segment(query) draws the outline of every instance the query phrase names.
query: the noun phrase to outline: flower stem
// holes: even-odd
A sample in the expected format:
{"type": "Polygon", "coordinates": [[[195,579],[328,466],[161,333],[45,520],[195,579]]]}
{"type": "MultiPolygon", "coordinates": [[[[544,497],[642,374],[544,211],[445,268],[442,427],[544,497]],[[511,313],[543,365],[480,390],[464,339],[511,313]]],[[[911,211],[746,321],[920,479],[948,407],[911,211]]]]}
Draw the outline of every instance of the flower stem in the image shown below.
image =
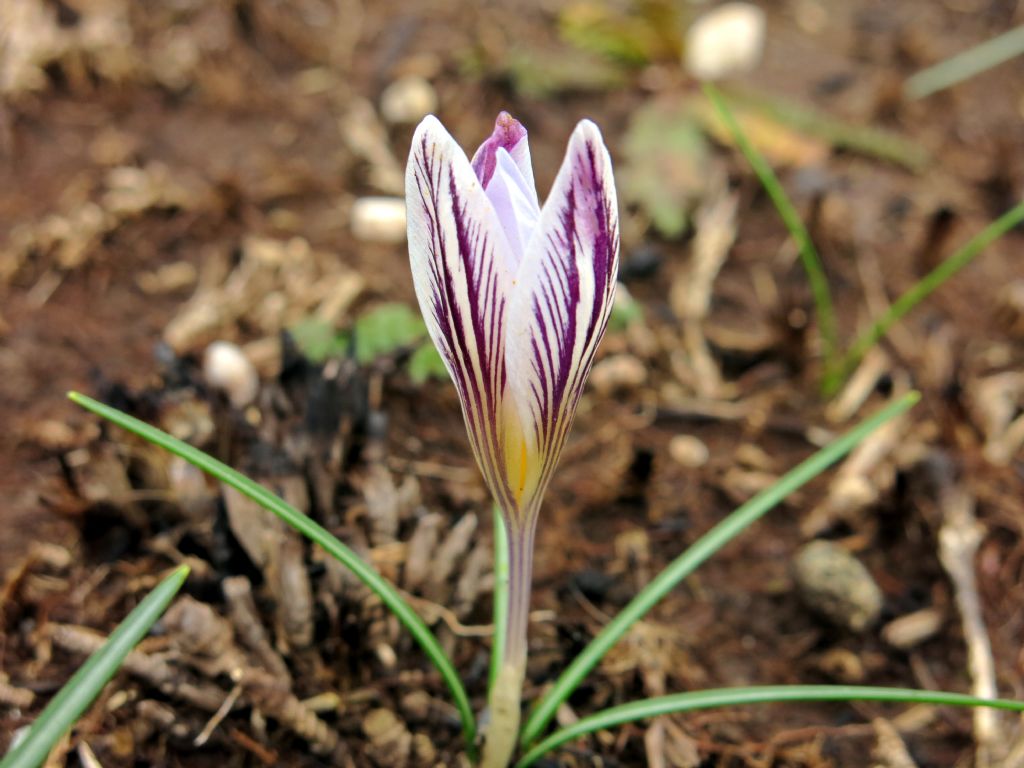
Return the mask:
{"type": "Polygon", "coordinates": [[[530,516],[534,518],[521,526],[517,523],[511,523],[507,529],[509,570],[508,609],[503,667],[510,663],[525,668],[527,653],[527,636],[529,620],[529,611],[532,583],[532,571],[534,548],[535,516],[530,516]]]}
{"type": "Polygon", "coordinates": [[[483,754],[482,768],[508,768],[518,741],[518,735],[521,716],[521,696],[525,666],[505,662],[502,666],[495,684],[490,690],[489,705],[491,720],[487,728],[483,754]]]}
{"type": "Polygon", "coordinates": [[[493,512],[494,577],[493,598],[493,634],[488,686],[489,693],[495,688],[500,673],[505,652],[509,598],[509,559],[508,536],[502,513],[499,505],[494,505],[493,512]]]}
{"type": "MultiPolygon", "coordinates": [[[[504,648],[495,672],[496,656],[492,655],[492,679],[488,700],[491,720],[487,730],[482,768],[506,768],[510,762],[518,741],[521,712],[522,689],[526,666],[528,644],[527,639],[532,572],[533,550],[536,516],[532,515],[523,526],[503,518],[507,551],[507,592],[504,596],[505,619],[495,615],[495,628],[504,623],[504,648]]],[[[498,603],[497,585],[502,574],[496,571],[496,612],[498,603]]],[[[502,564],[501,556],[496,556],[496,567],[502,564]]],[[[500,537],[496,536],[496,545],[500,537]]]]}

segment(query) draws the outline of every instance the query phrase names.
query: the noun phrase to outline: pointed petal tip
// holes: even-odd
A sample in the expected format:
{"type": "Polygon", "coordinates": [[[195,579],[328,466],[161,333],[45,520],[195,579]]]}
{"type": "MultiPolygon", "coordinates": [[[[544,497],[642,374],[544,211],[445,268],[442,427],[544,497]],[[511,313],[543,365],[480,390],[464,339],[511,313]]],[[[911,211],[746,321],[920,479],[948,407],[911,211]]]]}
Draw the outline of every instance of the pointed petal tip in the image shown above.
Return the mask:
{"type": "Polygon", "coordinates": [[[492,136],[492,140],[500,137],[502,146],[508,149],[514,146],[527,134],[525,127],[507,111],[502,110],[498,115],[495,121],[495,127],[492,136]]]}
{"type": "Polygon", "coordinates": [[[577,124],[570,138],[570,145],[580,143],[591,144],[599,147],[607,153],[607,148],[601,131],[597,124],[588,119],[582,119],[577,124]]]}
{"type": "MultiPolygon", "coordinates": [[[[472,166],[482,184],[486,187],[493,175],[495,168],[497,150],[502,149],[521,160],[520,154],[515,151],[526,139],[527,132],[523,125],[507,111],[501,111],[497,117],[491,136],[482,143],[472,158],[472,166]]],[[[521,167],[525,177],[527,169],[521,167]]],[[[532,183],[532,170],[528,176],[532,183]]],[[[527,159],[529,154],[524,155],[527,159]]]]}
{"type": "Polygon", "coordinates": [[[427,114],[420,122],[415,130],[412,145],[416,146],[417,140],[421,139],[423,135],[439,135],[445,137],[451,137],[447,130],[438,118],[433,114],[427,114]]]}

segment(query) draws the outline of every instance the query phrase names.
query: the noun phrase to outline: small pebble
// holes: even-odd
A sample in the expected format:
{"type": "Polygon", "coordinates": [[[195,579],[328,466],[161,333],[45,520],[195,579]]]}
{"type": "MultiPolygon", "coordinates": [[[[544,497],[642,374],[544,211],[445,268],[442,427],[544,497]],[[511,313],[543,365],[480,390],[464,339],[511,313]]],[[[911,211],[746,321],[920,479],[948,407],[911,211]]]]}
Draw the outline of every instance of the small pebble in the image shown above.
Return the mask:
{"type": "Polygon", "coordinates": [[[406,237],[406,215],[405,200],[397,197],[366,197],[355,200],[350,213],[350,223],[353,235],[358,239],[369,242],[392,243],[401,243],[406,237]]]}
{"type": "Polygon", "coordinates": [[[259,390],[259,378],[256,369],[237,345],[224,341],[217,341],[207,347],[203,362],[203,375],[208,385],[225,393],[233,407],[241,409],[253,402],[259,390]]]}
{"type": "Polygon", "coordinates": [[[381,96],[380,108],[383,119],[392,124],[411,124],[419,122],[425,116],[436,111],[438,104],[436,91],[426,79],[416,75],[409,75],[400,78],[386,87],[381,96]]]}
{"type": "Polygon", "coordinates": [[[413,734],[413,743],[412,748],[418,765],[425,766],[434,764],[437,756],[436,748],[430,738],[430,737],[422,733],[413,734]]]}
{"type": "Polygon", "coordinates": [[[643,363],[634,356],[627,354],[618,354],[605,358],[594,366],[590,378],[595,390],[603,394],[608,394],[618,390],[633,389],[645,383],[647,379],[647,371],[643,363]]]}
{"type": "Polygon", "coordinates": [[[193,286],[198,278],[198,273],[194,265],[186,261],[181,260],[163,266],[154,271],[146,271],[139,273],[136,279],[137,284],[144,293],[152,295],[160,295],[174,292],[193,286]]]}
{"type": "Polygon", "coordinates": [[[800,596],[808,607],[837,625],[855,632],[862,632],[877,621],[883,606],[882,592],[871,575],[861,562],[843,548],[831,542],[820,540],[809,543],[800,550],[794,559],[794,573],[800,596]]]}
{"type": "Polygon", "coordinates": [[[681,465],[690,468],[697,468],[703,466],[709,460],[709,450],[706,444],[697,437],[690,435],[677,435],[670,440],[668,447],[669,453],[672,459],[681,465]]]}
{"type": "Polygon", "coordinates": [[[400,706],[403,713],[410,722],[422,722],[426,720],[431,713],[432,700],[429,694],[423,690],[414,690],[403,696],[400,702],[400,706]]]}
{"type": "Polygon", "coordinates": [[[848,649],[842,648],[830,648],[819,657],[817,665],[821,671],[833,679],[844,684],[858,684],[863,682],[865,678],[864,666],[859,656],[848,649]]]}
{"type": "Polygon", "coordinates": [[[903,650],[908,650],[933,637],[940,631],[944,623],[944,617],[941,612],[933,608],[925,608],[897,618],[887,623],[881,630],[882,639],[891,646],[903,650]]]}
{"type": "Polygon", "coordinates": [[[743,2],[730,2],[717,7],[701,16],[692,24],[687,32],[685,43],[685,65],[688,72],[695,77],[702,79],[717,79],[725,76],[747,72],[755,69],[761,60],[764,44],[766,20],[764,10],[752,4],[743,2]]]}
{"type": "Polygon", "coordinates": [[[390,710],[379,708],[370,711],[363,720],[362,728],[370,743],[367,748],[367,756],[377,765],[399,768],[409,765],[413,743],[413,738],[403,723],[390,710]]]}

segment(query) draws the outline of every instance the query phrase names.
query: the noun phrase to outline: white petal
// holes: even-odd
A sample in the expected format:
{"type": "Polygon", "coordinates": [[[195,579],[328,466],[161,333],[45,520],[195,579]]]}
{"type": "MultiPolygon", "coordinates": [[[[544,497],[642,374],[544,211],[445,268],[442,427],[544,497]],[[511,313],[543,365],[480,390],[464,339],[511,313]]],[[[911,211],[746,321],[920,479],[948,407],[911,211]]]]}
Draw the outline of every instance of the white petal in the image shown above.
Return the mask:
{"type": "Polygon", "coordinates": [[[442,356],[458,391],[471,441],[489,488],[501,503],[506,484],[500,423],[506,377],[504,345],[508,298],[512,281],[508,266],[509,245],[494,209],[464,153],[437,119],[430,115],[416,128],[406,174],[406,190],[410,260],[417,297],[430,335],[442,356]]]}
{"type": "Polygon", "coordinates": [[[506,353],[509,383],[531,453],[542,457],[544,468],[538,486],[542,491],[564,445],[577,404],[612,307],[618,267],[619,238],[617,204],[610,160],[596,125],[583,120],[572,134],[565,158],[517,276],[517,284],[508,311],[506,353]]]}

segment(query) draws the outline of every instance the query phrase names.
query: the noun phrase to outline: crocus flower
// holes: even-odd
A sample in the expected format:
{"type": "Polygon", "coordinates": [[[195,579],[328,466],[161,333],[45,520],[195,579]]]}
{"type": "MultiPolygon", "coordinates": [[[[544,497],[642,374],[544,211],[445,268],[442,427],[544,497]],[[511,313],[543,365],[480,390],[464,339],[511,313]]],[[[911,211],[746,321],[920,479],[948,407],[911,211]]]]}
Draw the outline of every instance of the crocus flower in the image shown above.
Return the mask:
{"type": "Polygon", "coordinates": [[[409,251],[416,292],[430,334],[456,386],[472,447],[488,488],[501,509],[508,534],[510,562],[509,611],[505,658],[521,682],[525,661],[533,537],[541,499],[557,463],[612,306],[617,273],[619,245],[617,204],[609,156],[596,126],[586,119],[577,125],[548,199],[541,208],[535,186],[525,128],[504,111],[498,116],[493,133],[469,160],[437,119],[429,115],[415,131],[406,176],[409,251]]]}

